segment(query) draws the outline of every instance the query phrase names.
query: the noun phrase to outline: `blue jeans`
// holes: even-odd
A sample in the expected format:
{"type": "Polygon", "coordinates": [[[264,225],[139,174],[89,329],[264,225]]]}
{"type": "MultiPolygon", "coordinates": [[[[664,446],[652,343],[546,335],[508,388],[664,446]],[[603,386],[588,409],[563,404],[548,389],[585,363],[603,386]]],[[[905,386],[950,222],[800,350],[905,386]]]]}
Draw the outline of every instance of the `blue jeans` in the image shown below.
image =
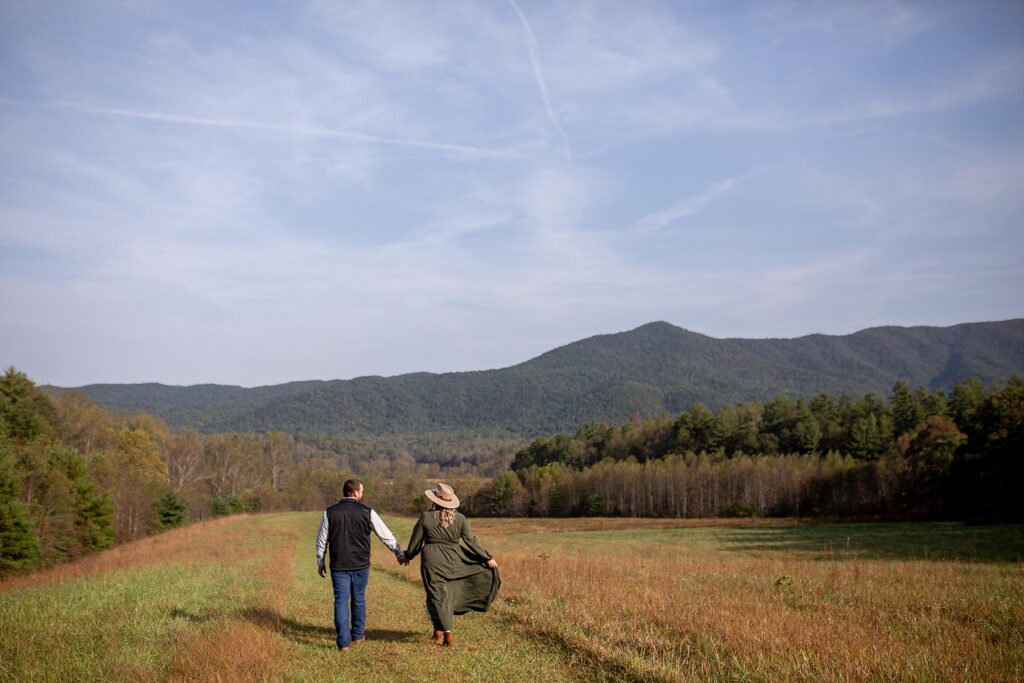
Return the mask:
{"type": "Polygon", "coordinates": [[[363,638],[365,634],[366,608],[365,592],[369,577],[370,567],[364,569],[349,571],[339,571],[331,570],[331,575],[334,594],[334,619],[337,632],[337,644],[339,648],[350,646],[352,641],[363,638]]]}

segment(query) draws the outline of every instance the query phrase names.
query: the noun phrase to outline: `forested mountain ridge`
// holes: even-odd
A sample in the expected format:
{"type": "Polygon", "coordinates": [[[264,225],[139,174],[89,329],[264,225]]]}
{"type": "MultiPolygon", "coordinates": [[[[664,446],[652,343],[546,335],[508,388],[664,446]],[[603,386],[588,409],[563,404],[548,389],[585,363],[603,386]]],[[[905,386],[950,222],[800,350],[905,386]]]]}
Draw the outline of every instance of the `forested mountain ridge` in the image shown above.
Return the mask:
{"type": "Polygon", "coordinates": [[[888,393],[896,381],[940,389],[973,377],[992,384],[1024,372],[1024,318],[1000,322],[970,323],[947,327],[878,327],[843,336],[813,335],[792,339],[716,339],[657,321],[627,332],[596,336],[560,347],[521,364],[497,370],[438,374],[419,373],[390,377],[363,377],[350,380],[296,382],[252,389],[217,385],[180,387],[155,384],[89,385],[75,389],[110,410],[144,410],[165,419],[173,427],[194,427],[206,432],[227,431],[390,434],[474,430],[533,435],[574,429],[583,422],[620,422],[638,411],[645,415],[683,411],[698,402],[714,407],[783,395],[808,396],[824,391],[839,394],[888,393]]]}

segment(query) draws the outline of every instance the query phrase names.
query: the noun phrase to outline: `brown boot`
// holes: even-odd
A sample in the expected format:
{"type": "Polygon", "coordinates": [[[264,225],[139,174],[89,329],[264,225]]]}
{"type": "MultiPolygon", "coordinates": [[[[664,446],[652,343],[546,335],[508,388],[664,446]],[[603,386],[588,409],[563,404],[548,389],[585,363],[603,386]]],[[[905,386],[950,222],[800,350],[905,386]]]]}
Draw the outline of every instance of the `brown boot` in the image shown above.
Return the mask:
{"type": "Polygon", "coordinates": [[[451,631],[443,631],[443,645],[447,647],[453,646],[453,636],[451,631]]]}
{"type": "Polygon", "coordinates": [[[441,642],[444,632],[441,630],[434,630],[432,640],[436,642],[441,642]]]}

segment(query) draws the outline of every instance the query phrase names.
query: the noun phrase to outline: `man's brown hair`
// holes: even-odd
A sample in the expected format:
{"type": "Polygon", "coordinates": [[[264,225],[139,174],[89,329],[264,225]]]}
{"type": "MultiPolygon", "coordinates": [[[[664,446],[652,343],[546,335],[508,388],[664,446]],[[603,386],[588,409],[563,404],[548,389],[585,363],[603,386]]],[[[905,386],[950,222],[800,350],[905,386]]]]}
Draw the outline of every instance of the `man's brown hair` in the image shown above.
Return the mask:
{"type": "Polygon", "coordinates": [[[361,481],[356,479],[350,479],[345,481],[343,487],[343,497],[353,497],[363,485],[361,481]]]}

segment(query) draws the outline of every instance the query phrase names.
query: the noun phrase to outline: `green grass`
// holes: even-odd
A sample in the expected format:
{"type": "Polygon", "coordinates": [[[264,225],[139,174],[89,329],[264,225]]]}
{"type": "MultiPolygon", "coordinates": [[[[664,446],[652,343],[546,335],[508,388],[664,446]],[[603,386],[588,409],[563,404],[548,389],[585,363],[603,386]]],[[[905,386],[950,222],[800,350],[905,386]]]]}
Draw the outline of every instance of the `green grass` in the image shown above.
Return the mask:
{"type": "Polygon", "coordinates": [[[1024,525],[971,526],[959,523],[822,523],[686,526],[675,528],[644,529],[644,521],[637,521],[629,531],[610,534],[606,531],[564,531],[553,536],[550,532],[519,534],[518,539],[576,550],[589,547],[591,552],[604,553],[612,546],[650,547],[662,545],[704,552],[735,552],[764,557],[786,555],[824,559],[880,559],[952,561],[1020,564],[1024,559],[1024,525]]]}
{"type": "MultiPolygon", "coordinates": [[[[245,623],[272,634],[281,644],[278,654],[285,665],[270,678],[291,681],[437,681],[437,671],[465,680],[507,679],[510,670],[533,671],[545,681],[572,680],[556,648],[507,637],[500,620],[489,614],[458,617],[457,647],[448,651],[432,644],[416,568],[400,568],[388,552],[377,544],[368,594],[368,642],[342,655],[334,647],[333,602],[330,580],[318,577],[312,551],[319,515],[299,513],[250,518],[238,523],[247,527],[237,546],[253,553],[232,562],[205,562],[190,555],[139,568],[110,571],[0,593],[0,681],[72,681],[161,680],[180,677],[181,642],[214,637],[217,630],[245,623]],[[284,582],[274,587],[264,574],[281,542],[289,539],[300,540],[288,555],[284,582]],[[267,592],[277,590],[280,605],[268,605],[267,592]]],[[[406,520],[390,520],[397,535],[407,537],[412,525],[406,520]]],[[[223,671],[224,680],[247,680],[231,671],[223,671]]]]}
{"type": "Polygon", "coordinates": [[[169,642],[189,628],[196,615],[218,610],[225,604],[245,602],[241,568],[178,566],[119,571],[99,576],[73,579],[55,585],[33,588],[16,595],[0,597],[3,667],[0,677],[10,676],[10,680],[81,680],[126,679],[136,672],[169,672],[169,642]]]}
{"type": "MultiPolygon", "coordinates": [[[[310,681],[465,681],[1014,680],[1024,676],[1024,527],[971,527],[953,524],[674,523],[670,521],[473,520],[477,535],[502,563],[503,591],[491,613],[457,617],[455,649],[431,644],[417,565],[403,569],[376,541],[368,596],[368,641],[343,655],[335,650],[330,581],[316,574],[312,546],[320,514],[290,513],[234,518],[218,527],[183,529],[119,551],[118,562],[68,578],[45,575],[0,585],[0,681],[257,680],[310,681]]],[[[403,546],[410,533],[411,520],[387,518],[403,546]]]]}
{"type": "Polygon", "coordinates": [[[888,523],[856,524],[816,524],[806,523],[792,526],[774,527],[755,527],[725,530],[721,536],[725,549],[749,552],[778,553],[783,552],[829,559],[842,558],[954,561],[985,563],[1021,563],[1024,559],[1024,525],[972,526],[956,523],[902,524],[888,523]]]}

